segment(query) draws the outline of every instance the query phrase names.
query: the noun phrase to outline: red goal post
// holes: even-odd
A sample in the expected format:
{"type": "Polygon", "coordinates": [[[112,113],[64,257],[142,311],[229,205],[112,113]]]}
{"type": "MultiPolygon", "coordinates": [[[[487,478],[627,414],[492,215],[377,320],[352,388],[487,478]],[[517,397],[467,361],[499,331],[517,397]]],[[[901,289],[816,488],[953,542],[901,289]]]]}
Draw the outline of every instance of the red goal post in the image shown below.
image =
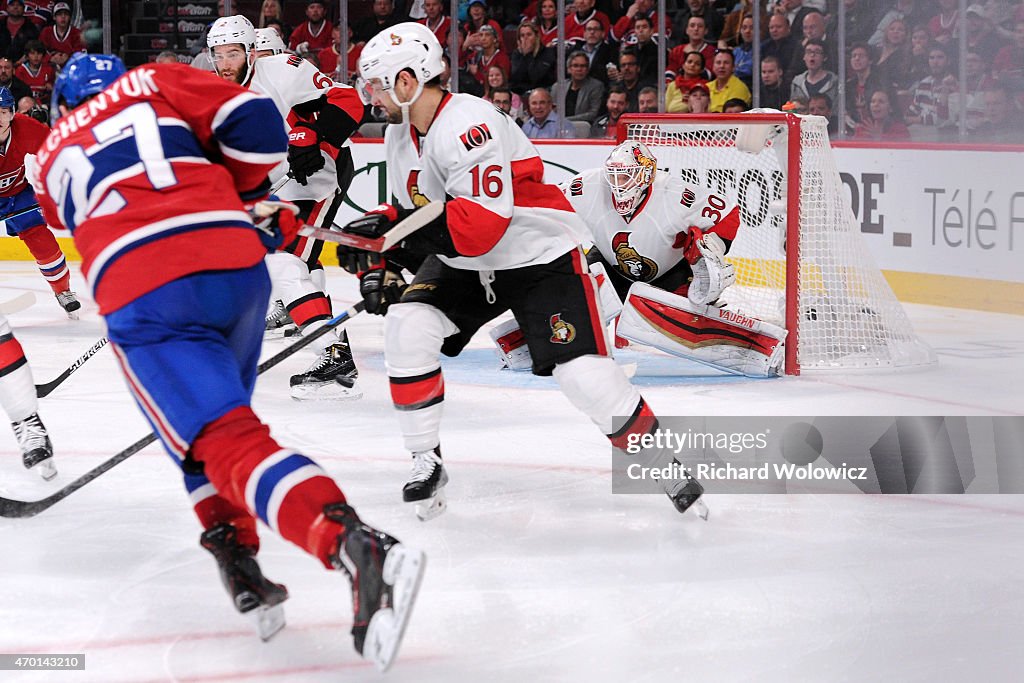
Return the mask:
{"type": "Polygon", "coordinates": [[[870,370],[934,364],[934,352],[916,336],[904,311],[873,260],[847,201],[828,137],[825,118],[761,112],[738,114],[626,114],[618,122],[618,141],[639,140],[648,146],[658,160],[658,169],[722,193],[741,207],[741,226],[727,258],[736,266],[737,281],[723,296],[724,304],[741,312],[784,326],[787,330],[785,373],[794,375],[807,370],[870,370]]]}

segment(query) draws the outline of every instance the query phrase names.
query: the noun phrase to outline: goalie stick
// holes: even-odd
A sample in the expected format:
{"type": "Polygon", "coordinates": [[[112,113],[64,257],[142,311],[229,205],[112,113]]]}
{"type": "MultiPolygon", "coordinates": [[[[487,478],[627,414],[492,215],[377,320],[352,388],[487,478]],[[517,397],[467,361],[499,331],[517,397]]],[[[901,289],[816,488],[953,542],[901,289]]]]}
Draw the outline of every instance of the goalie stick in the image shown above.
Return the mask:
{"type": "MultiPolygon", "coordinates": [[[[22,501],[0,497],[0,518],[25,518],[32,517],[46,510],[152,443],[157,439],[155,433],[151,433],[82,475],[77,479],[47,497],[34,501],[22,501]]],[[[360,301],[328,321],[321,327],[265,361],[257,367],[260,374],[273,367],[336,327],[347,321],[364,309],[364,303],[360,301]]]]}
{"type": "Polygon", "coordinates": [[[371,238],[343,232],[332,228],[318,228],[308,224],[299,229],[299,235],[340,244],[361,250],[382,253],[399,244],[404,238],[438,218],[444,212],[444,202],[435,200],[421,207],[398,223],[381,237],[371,238]]]}
{"type": "Polygon", "coordinates": [[[36,389],[37,397],[42,398],[47,396],[51,393],[73,373],[108,343],[108,338],[104,336],[99,340],[52,381],[36,385],[36,389]]]}
{"type": "Polygon", "coordinates": [[[24,292],[6,301],[0,303],[0,314],[5,315],[9,315],[21,312],[29,308],[35,303],[36,299],[35,294],[30,292],[24,292]]]}

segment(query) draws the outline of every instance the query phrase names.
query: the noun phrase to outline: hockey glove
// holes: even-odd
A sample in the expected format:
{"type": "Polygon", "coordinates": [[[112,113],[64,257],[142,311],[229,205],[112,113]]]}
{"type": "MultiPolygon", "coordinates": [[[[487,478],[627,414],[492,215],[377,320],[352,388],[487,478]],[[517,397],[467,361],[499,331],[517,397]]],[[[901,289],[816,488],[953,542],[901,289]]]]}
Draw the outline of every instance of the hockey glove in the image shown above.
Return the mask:
{"type": "Polygon", "coordinates": [[[693,243],[701,257],[691,266],[693,275],[687,294],[690,301],[698,305],[710,304],[716,301],[725,289],[736,281],[735,269],[733,264],[723,261],[726,249],[724,241],[715,233],[708,233],[693,243]]]}
{"type": "Polygon", "coordinates": [[[360,274],[360,291],[367,313],[378,315],[384,315],[391,304],[399,302],[405,290],[408,286],[400,272],[389,270],[383,261],[376,266],[360,274]]]}
{"type": "Polygon", "coordinates": [[[289,134],[288,161],[291,173],[295,180],[302,185],[306,185],[309,177],[324,167],[325,161],[320,149],[320,134],[313,124],[305,122],[298,122],[289,134]]]}
{"type": "Polygon", "coordinates": [[[294,203],[280,200],[272,194],[266,199],[257,203],[251,208],[250,213],[260,239],[269,254],[294,240],[302,224],[297,217],[299,209],[294,203]]]}
{"type": "Polygon", "coordinates": [[[344,245],[340,243],[337,248],[337,256],[340,266],[347,272],[354,275],[358,275],[371,269],[377,267],[381,264],[381,255],[374,252],[369,252],[344,245]]]}

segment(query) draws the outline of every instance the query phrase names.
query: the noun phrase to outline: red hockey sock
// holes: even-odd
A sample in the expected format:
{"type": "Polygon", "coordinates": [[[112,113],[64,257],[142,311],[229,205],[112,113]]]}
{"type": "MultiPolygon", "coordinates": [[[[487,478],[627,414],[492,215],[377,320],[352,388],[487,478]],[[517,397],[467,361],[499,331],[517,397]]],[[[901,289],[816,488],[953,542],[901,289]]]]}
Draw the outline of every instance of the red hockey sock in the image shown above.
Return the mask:
{"type": "Polygon", "coordinates": [[[249,407],[238,407],[206,426],[192,445],[193,458],[204,464],[205,474],[225,499],[234,505],[246,509],[284,537],[320,559],[326,566],[330,566],[328,555],[334,540],[342,529],[339,524],[323,520],[323,510],[326,505],[345,502],[344,495],[334,482],[314,461],[300,454],[280,447],[270,435],[269,428],[261,423],[249,407]]]}
{"type": "Polygon", "coordinates": [[[644,399],[640,398],[639,402],[630,417],[622,427],[614,433],[607,435],[613,447],[624,450],[629,443],[629,437],[633,434],[646,434],[654,432],[658,427],[658,420],[644,399]]]}
{"type": "Polygon", "coordinates": [[[235,527],[239,544],[259,550],[259,538],[256,526],[256,520],[249,512],[233,504],[218,493],[201,500],[194,505],[194,510],[203,528],[207,530],[221,523],[228,523],[235,527]]]}
{"type": "Polygon", "coordinates": [[[41,225],[29,229],[19,234],[19,238],[23,241],[35,259],[42,274],[56,294],[70,289],[70,273],[67,266],[65,257],[54,235],[47,227],[41,225]]]}
{"type": "Polygon", "coordinates": [[[300,329],[304,329],[312,323],[322,320],[327,320],[331,318],[331,306],[329,301],[323,293],[318,292],[306,295],[294,301],[286,303],[286,307],[291,318],[300,329]]]}

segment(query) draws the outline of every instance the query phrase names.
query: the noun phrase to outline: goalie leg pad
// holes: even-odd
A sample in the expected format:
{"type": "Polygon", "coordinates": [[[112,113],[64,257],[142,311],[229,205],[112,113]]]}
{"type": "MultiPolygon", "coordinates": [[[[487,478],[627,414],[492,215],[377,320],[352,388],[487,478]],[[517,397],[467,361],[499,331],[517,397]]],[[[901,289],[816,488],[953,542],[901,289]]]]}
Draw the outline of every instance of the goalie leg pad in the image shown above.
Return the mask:
{"type": "Polygon", "coordinates": [[[754,377],[778,376],[784,357],[785,329],[734,311],[710,305],[696,305],[687,299],[642,283],[635,283],[630,289],[616,332],[630,341],[646,344],[672,355],[699,362],[731,373],[754,377]]]}
{"type": "Polygon", "coordinates": [[[532,358],[524,335],[519,324],[513,317],[494,326],[489,333],[497,347],[498,355],[506,367],[514,371],[532,371],[532,358]]]}

